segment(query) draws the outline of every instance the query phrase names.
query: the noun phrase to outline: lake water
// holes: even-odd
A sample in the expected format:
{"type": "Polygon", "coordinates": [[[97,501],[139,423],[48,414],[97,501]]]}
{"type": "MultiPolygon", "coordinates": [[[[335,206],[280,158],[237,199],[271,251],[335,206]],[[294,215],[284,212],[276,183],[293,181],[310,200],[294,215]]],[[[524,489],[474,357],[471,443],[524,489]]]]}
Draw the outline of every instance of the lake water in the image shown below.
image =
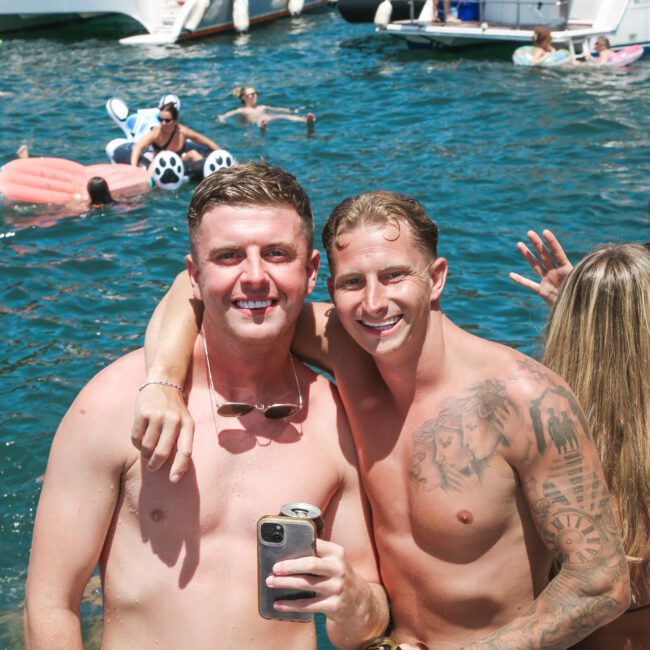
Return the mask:
{"type": "MultiPolygon", "coordinates": [[[[242,160],[265,160],[291,170],[311,195],[319,225],[338,201],[361,190],[384,188],[418,197],[441,227],[439,252],[449,260],[450,274],[442,307],[457,323],[474,332],[534,354],[547,310],[542,302],[511,283],[507,271],[528,269],[514,248],[529,228],[553,228],[574,261],[599,242],[650,240],[648,203],[650,199],[650,62],[647,58],[625,71],[515,69],[506,53],[450,55],[408,51],[403,43],[374,36],[371,26],[349,25],[332,8],[296,19],[280,21],[244,36],[227,35],[181,46],[124,47],[110,31],[99,38],[86,38],[78,28],[7,40],[0,47],[0,93],[1,124],[0,164],[12,158],[19,143],[28,143],[33,154],[61,156],[84,163],[105,162],[104,145],[122,134],[104,112],[105,100],[119,95],[133,108],[155,105],[162,93],[173,92],[182,98],[182,122],[210,136],[242,160]],[[244,83],[256,85],[262,103],[317,113],[316,133],[308,138],[302,125],[272,123],[264,136],[255,128],[215,122],[216,115],[237,105],[231,88],[244,83]]],[[[192,189],[189,185],[177,192],[156,191],[131,205],[69,218],[50,208],[0,206],[0,335],[4,349],[0,363],[2,409],[0,439],[0,648],[21,648],[20,615],[34,514],[53,431],[77,392],[100,368],[141,343],[147,318],[181,264],[187,245],[185,216],[192,189]]],[[[96,635],[100,613],[96,584],[84,600],[87,638],[96,635]]],[[[325,268],[315,297],[325,298],[325,268]]]]}

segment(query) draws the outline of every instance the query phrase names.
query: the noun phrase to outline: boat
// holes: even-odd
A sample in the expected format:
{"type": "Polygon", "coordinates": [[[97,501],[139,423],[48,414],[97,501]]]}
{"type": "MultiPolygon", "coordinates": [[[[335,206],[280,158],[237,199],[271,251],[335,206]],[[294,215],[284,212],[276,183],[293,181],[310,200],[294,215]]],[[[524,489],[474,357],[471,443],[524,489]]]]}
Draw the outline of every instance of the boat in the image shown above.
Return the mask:
{"type": "Polygon", "coordinates": [[[147,32],[119,39],[122,44],[168,44],[227,31],[245,32],[253,25],[312,10],[327,4],[329,0],[22,0],[19,4],[12,0],[0,0],[0,33],[55,25],[77,20],[90,19],[88,23],[90,32],[93,18],[120,14],[127,17],[147,32]]]}
{"type": "Polygon", "coordinates": [[[485,45],[509,44],[516,47],[531,41],[535,26],[544,26],[550,29],[554,44],[566,46],[574,57],[586,50],[593,51],[593,40],[599,36],[607,36],[614,50],[636,45],[642,46],[646,52],[650,50],[650,0],[450,0],[449,17],[442,14],[442,1],[422,0],[339,0],[338,5],[341,16],[351,22],[374,22],[378,33],[403,39],[412,47],[430,47],[440,49],[462,48],[485,45]]]}

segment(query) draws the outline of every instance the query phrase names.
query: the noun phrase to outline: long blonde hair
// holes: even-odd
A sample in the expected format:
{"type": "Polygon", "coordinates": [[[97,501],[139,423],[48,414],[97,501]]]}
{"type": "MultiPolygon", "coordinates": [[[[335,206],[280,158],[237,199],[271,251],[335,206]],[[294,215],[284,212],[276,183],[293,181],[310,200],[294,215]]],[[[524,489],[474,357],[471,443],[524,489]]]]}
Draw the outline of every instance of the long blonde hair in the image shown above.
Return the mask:
{"type": "Polygon", "coordinates": [[[607,482],[617,501],[622,521],[623,542],[629,561],[650,560],[650,253],[639,244],[601,246],[585,257],[573,270],[564,283],[548,320],[543,362],[568,382],[582,406],[601,459],[607,482]]]}

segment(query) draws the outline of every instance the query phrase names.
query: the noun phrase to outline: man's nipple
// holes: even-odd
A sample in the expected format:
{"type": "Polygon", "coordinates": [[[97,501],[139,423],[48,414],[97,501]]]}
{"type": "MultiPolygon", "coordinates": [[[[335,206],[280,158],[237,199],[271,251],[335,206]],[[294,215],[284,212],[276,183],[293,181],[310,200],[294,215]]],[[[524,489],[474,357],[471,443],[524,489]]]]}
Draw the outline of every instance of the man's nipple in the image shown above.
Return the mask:
{"type": "Polygon", "coordinates": [[[463,509],[457,513],[457,518],[461,523],[466,524],[470,524],[473,522],[474,518],[471,512],[467,510],[463,509]]]}
{"type": "Polygon", "coordinates": [[[150,517],[154,522],[158,522],[163,520],[165,517],[165,515],[163,511],[159,509],[155,509],[150,512],[150,517]]]}

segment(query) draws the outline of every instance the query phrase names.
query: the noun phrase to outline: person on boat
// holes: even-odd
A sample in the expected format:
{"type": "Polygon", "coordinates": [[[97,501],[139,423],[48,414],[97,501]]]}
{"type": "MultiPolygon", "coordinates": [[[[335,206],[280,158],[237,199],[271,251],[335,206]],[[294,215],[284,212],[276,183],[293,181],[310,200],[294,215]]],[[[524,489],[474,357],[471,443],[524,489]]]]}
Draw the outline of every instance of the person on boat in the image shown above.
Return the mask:
{"type": "Polygon", "coordinates": [[[258,94],[254,87],[250,86],[246,86],[233,89],[233,94],[241,100],[242,106],[218,116],[219,121],[224,122],[231,116],[238,115],[242,117],[246,123],[257,124],[260,130],[265,130],[269,122],[276,120],[284,120],[305,123],[309,131],[313,130],[316,119],[314,114],[310,112],[305,116],[301,116],[293,113],[291,109],[266,105],[258,105],[258,94]]]}
{"type": "Polygon", "coordinates": [[[200,161],[205,157],[198,151],[188,146],[188,139],[199,145],[203,145],[213,151],[219,149],[219,145],[207,137],[178,122],[179,114],[176,103],[170,102],[161,107],[159,112],[160,126],[154,127],[141,139],[132,146],[130,162],[132,166],[138,166],[140,162],[142,153],[151,146],[156,154],[162,151],[172,151],[180,155],[184,161],[200,161]]]}
{"type": "Polygon", "coordinates": [[[532,55],[531,65],[538,65],[544,61],[550,54],[556,51],[556,50],[552,43],[552,38],[550,30],[542,26],[536,26],[533,33],[532,42],[534,47],[532,55]]]}
{"type": "Polygon", "coordinates": [[[61,423],[54,438],[36,516],[25,598],[26,647],[51,650],[81,648],[80,603],[85,584],[100,562],[104,611],[103,648],[163,648],[274,650],[316,650],[316,625],[261,618],[257,604],[256,523],[261,516],[278,513],[283,505],[304,500],[323,512],[324,538],[316,541],[317,555],[277,563],[268,586],[313,591],[314,598],[276,601],[278,612],[325,613],[328,636],[337,648],[355,650],[381,633],[388,623],[387,601],[379,579],[350,429],[334,385],[292,357],[289,347],[304,298],[313,289],[320,256],[312,247],[313,219],[309,199],[294,177],[264,163],[247,163],[213,173],[197,187],[189,208],[190,254],[187,259],[193,293],[205,306],[201,339],[197,341],[191,385],[185,387],[145,374],[143,349],[129,353],[95,376],[78,396],[61,423]],[[185,396],[196,425],[192,467],[179,483],[171,486],[164,473],[149,472],[131,443],[132,401],[156,387],[185,396]]]}
{"type": "MultiPolygon", "coordinates": [[[[519,352],[464,332],[443,314],[441,300],[447,274],[446,260],[437,255],[437,227],[416,200],[393,192],[375,191],[347,199],[333,211],[322,231],[332,277],[327,281],[333,305],[306,303],[292,345],[297,355],[334,375],[353,430],[364,487],[369,498],[382,579],[391,603],[392,634],[403,650],[426,647],[501,648],[568,647],[621,614],[630,605],[629,575],[600,460],[580,407],[566,383],[553,372],[519,352]],[[561,565],[552,580],[549,571],[556,560],[561,565]]],[[[188,304],[187,278],[179,277],[157,310],[147,335],[151,362],[158,376],[180,383],[191,365],[191,352],[197,336],[195,314],[188,304]]],[[[174,439],[181,433],[186,454],[191,433],[183,401],[156,386],[139,402],[133,437],[157,465],[172,451],[174,439]]],[[[177,471],[187,467],[187,457],[177,456],[177,471]]]]}
{"type": "Polygon", "coordinates": [[[533,230],[528,234],[536,254],[519,242],[518,247],[541,281],[516,282],[542,295],[542,286],[553,287],[554,291],[545,291],[545,299],[553,305],[546,328],[543,362],[566,380],[584,407],[614,500],[616,513],[621,527],[632,587],[632,605],[622,616],[596,631],[576,647],[586,650],[608,650],[615,648],[642,650],[648,647],[650,626],[650,327],[650,245],[627,244],[599,246],[573,268],[558,241],[550,231],[544,230],[542,239],[533,230]]]}

